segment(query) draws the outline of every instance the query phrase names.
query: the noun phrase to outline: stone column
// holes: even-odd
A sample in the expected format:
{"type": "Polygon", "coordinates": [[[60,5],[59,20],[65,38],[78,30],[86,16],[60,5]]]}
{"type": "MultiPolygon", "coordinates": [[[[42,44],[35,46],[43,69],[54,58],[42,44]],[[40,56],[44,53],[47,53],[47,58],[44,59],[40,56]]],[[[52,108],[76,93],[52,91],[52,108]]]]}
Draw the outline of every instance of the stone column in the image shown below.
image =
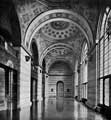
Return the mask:
{"type": "Polygon", "coordinates": [[[20,96],[19,100],[20,98],[20,103],[19,107],[23,107],[31,105],[30,96],[31,98],[30,94],[30,90],[31,86],[30,87],[31,83],[31,60],[29,56],[28,52],[25,51],[23,47],[21,47],[19,48],[20,54],[19,58],[20,56],[20,71],[19,75],[20,73],[19,82],[19,91],[18,93],[20,96]]]}
{"type": "Polygon", "coordinates": [[[96,104],[96,87],[97,89],[96,84],[96,49],[94,49],[89,58],[88,65],[88,104],[90,107],[94,107],[96,104]]]}
{"type": "Polygon", "coordinates": [[[79,64],[77,72],[78,72],[78,100],[81,100],[81,64],[79,64]]]}
{"type": "Polygon", "coordinates": [[[42,96],[44,100],[45,98],[45,82],[46,78],[46,74],[43,70],[42,75],[42,96]]]}
{"type": "Polygon", "coordinates": [[[73,89],[72,93],[72,97],[76,96],[75,95],[75,81],[74,80],[75,76],[75,72],[73,72],[72,78],[73,82],[71,83],[73,83],[72,88],[73,86],[72,91],[73,89]]]}
{"type": "Polygon", "coordinates": [[[37,90],[37,100],[40,101],[43,99],[42,96],[42,68],[38,66],[38,77],[37,90]]]}
{"type": "Polygon", "coordinates": [[[45,98],[48,98],[48,76],[49,75],[45,74],[45,98]]]}

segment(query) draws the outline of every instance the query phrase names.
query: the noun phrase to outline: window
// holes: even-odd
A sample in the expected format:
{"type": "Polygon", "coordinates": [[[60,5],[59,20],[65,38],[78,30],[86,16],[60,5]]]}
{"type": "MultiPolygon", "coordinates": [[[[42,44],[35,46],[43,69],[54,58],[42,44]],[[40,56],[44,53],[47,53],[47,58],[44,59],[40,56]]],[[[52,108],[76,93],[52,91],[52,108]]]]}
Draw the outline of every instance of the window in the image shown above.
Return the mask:
{"type": "Polygon", "coordinates": [[[87,79],[88,75],[88,59],[87,55],[88,49],[87,43],[84,43],[83,46],[81,58],[81,77],[82,79],[81,84],[82,82],[81,88],[82,92],[81,90],[82,95],[81,96],[82,98],[86,98],[87,100],[87,93],[88,81],[88,77],[87,79]]]}
{"type": "Polygon", "coordinates": [[[5,72],[4,68],[1,68],[0,66],[0,104],[4,102],[5,100],[5,72]]]}
{"type": "Polygon", "coordinates": [[[110,86],[111,70],[111,14],[110,9],[107,9],[106,13],[104,13],[104,15],[101,28],[101,34],[100,39],[98,45],[98,71],[99,73],[98,78],[99,82],[98,80],[99,88],[99,95],[100,93],[99,103],[104,104],[108,106],[109,106],[109,95],[110,97],[109,93],[110,89],[109,85],[110,86]]]}

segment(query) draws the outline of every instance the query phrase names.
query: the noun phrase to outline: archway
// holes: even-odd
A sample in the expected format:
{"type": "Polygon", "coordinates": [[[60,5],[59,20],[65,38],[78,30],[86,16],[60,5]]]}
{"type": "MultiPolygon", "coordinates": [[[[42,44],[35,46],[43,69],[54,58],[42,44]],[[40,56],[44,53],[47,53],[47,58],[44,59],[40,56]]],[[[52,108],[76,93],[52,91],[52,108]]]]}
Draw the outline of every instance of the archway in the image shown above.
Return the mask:
{"type": "Polygon", "coordinates": [[[37,46],[35,41],[33,41],[31,45],[32,58],[31,61],[31,95],[30,93],[31,97],[32,98],[30,98],[32,102],[37,100],[37,87],[38,83],[37,85],[38,81],[38,67],[37,69],[38,61],[38,51],[37,46]]]}
{"type": "Polygon", "coordinates": [[[64,97],[64,83],[62,81],[58,81],[56,85],[56,96],[59,97],[64,97]]]}
{"type": "Polygon", "coordinates": [[[45,95],[45,84],[46,80],[45,82],[46,70],[46,66],[45,59],[43,59],[42,66],[43,71],[42,72],[42,96],[44,101],[45,95]]]}
{"type": "Polygon", "coordinates": [[[98,54],[97,63],[97,70],[99,73],[97,74],[96,89],[97,89],[96,94],[96,103],[98,104],[100,104],[98,103],[103,104],[107,106],[110,106],[111,104],[110,99],[111,101],[110,97],[111,85],[110,79],[111,81],[111,48],[110,50],[111,46],[111,10],[108,6],[104,11],[101,12],[101,14],[98,25],[98,31],[96,32],[101,33],[97,35],[97,56],[98,54]]]}
{"type": "Polygon", "coordinates": [[[69,22],[73,24],[78,27],[85,36],[87,40],[88,46],[90,47],[93,43],[93,36],[92,31],[89,25],[85,19],[83,17],[76,13],[68,10],[61,9],[57,9],[53,10],[47,11],[36,18],[32,21],[26,32],[24,39],[25,47],[26,45],[28,49],[33,38],[37,31],[41,30],[39,29],[41,28],[48,23],[50,23],[54,21],[62,21],[69,22]]]}
{"type": "Polygon", "coordinates": [[[64,97],[72,97],[73,95],[74,90],[73,87],[74,87],[73,84],[74,80],[73,82],[73,72],[68,63],[67,63],[63,61],[57,61],[51,65],[48,72],[49,77],[48,82],[48,96],[51,97],[55,97],[59,96],[64,97]]]}
{"type": "Polygon", "coordinates": [[[87,96],[88,90],[88,56],[87,55],[88,51],[88,47],[86,41],[83,45],[82,49],[81,58],[81,84],[82,82],[81,86],[81,90],[82,88],[81,93],[81,98],[83,99],[87,99],[88,94],[87,96]]]}

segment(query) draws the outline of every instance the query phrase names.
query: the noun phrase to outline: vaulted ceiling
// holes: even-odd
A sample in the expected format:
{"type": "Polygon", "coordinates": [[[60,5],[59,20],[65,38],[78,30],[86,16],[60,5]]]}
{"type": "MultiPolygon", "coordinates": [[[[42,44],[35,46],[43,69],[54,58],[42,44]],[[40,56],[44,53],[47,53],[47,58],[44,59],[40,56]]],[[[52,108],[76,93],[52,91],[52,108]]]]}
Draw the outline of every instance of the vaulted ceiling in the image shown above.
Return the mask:
{"type": "MultiPolygon", "coordinates": [[[[6,11],[3,15],[1,11],[0,14],[0,18],[4,18],[0,20],[0,27],[9,32],[9,36],[11,33],[11,36],[15,35],[15,36],[12,41],[15,43],[21,44],[27,49],[30,51],[30,47],[33,40],[37,44],[38,52],[39,64],[42,65],[43,59],[45,60],[47,68],[47,72],[50,65],[57,61],[66,61],[74,67],[76,59],[80,57],[82,46],[84,42],[87,42],[89,48],[90,47],[91,47],[94,42],[96,34],[97,27],[100,9],[103,4],[102,4],[101,0],[83,0],[70,0],[13,0],[12,2],[13,6],[13,10],[15,9],[15,13],[11,9],[12,13],[13,13],[10,20],[5,22],[7,23],[3,27],[2,20],[7,16],[11,15],[10,13],[6,14],[7,13],[7,9],[5,9],[7,5],[6,3],[12,3],[7,0],[2,0],[2,8],[0,4],[0,8],[5,12],[6,11]],[[7,28],[6,27],[7,24],[12,26],[7,28]],[[13,28],[10,31],[9,28],[13,28]]],[[[7,7],[12,8],[11,5],[7,7]]]]}

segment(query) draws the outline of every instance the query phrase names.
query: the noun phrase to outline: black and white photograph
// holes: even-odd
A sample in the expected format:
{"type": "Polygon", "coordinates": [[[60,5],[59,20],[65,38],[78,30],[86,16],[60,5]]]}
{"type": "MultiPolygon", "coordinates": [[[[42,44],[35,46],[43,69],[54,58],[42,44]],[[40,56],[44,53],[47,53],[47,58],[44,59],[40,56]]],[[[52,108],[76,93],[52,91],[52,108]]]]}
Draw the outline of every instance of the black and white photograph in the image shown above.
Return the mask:
{"type": "Polygon", "coordinates": [[[111,120],[111,0],[0,0],[0,120],[111,120]]]}

